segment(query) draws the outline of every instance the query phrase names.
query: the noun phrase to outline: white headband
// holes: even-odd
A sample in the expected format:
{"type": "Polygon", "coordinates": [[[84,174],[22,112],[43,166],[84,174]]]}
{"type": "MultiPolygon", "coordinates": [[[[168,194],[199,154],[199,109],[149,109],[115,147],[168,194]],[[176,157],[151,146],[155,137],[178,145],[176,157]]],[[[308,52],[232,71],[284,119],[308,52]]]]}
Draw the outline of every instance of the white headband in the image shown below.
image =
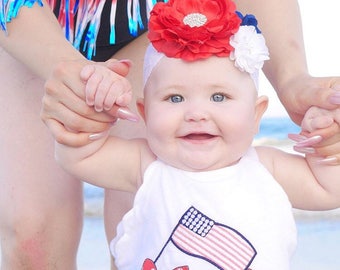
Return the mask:
{"type": "MultiPolygon", "coordinates": [[[[144,56],[143,77],[143,90],[145,86],[149,77],[150,77],[151,73],[155,67],[163,57],[167,57],[162,53],[158,52],[152,45],[150,43],[146,50],[145,56],[144,56]]],[[[257,90],[259,89],[259,72],[256,68],[253,73],[249,73],[254,83],[257,90]]],[[[236,61],[235,64],[236,66],[236,61]]]]}

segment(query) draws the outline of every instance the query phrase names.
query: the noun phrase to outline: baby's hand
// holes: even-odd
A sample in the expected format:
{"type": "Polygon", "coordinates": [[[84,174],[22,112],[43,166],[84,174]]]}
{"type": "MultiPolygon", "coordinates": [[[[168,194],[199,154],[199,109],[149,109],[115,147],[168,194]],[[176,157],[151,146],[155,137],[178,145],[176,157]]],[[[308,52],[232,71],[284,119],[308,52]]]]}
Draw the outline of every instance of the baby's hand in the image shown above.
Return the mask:
{"type": "Polygon", "coordinates": [[[327,110],[316,107],[311,107],[306,113],[301,125],[302,130],[299,135],[290,135],[290,137],[297,142],[294,148],[296,151],[307,154],[312,154],[324,157],[324,163],[336,165],[336,164],[340,163],[340,109],[327,110]]]}
{"type": "Polygon", "coordinates": [[[131,101],[132,97],[132,93],[131,86],[128,80],[124,77],[114,72],[103,65],[97,64],[88,65],[83,68],[80,75],[83,80],[86,81],[85,93],[86,95],[86,102],[89,106],[93,106],[97,112],[105,111],[109,111],[115,105],[121,107],[125,107],[129,105],[131,101]]]}
{"type": "Polygon", "coordinates": [[[310,133],[319,129],[324,129],[330,127],[336,120],[337,115],[336,114],[337,110],[327,110],[317,107],[314,106],[307,110],[307,111],[302,121],[301,126],[302,132],[308,132],[310,133]]]}

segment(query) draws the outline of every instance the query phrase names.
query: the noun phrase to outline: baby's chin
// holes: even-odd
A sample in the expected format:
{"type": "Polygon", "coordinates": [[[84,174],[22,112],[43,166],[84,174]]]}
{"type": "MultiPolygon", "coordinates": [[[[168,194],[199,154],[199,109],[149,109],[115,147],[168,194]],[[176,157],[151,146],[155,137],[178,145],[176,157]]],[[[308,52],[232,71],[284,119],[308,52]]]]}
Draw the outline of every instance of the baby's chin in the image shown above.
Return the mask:
{"type": "Polygon", "coordinates": [[[207,158],[199,159],[196,157],[194,158],[189,158],[180,162],[170,162],[172,161],[165,162],[170,165],[178,169],[191,172],[200,172],[218,170],[227,167],[232,166],[238,163],[240,159],[236,160],[237,161],[221,162],[213,162],[207,158]]]}

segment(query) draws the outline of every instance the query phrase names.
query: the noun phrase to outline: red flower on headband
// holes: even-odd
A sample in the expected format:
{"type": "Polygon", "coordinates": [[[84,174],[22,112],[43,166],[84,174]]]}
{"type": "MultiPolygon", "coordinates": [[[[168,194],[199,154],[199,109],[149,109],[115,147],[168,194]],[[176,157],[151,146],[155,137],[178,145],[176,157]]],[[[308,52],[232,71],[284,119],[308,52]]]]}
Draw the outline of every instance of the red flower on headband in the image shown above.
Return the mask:
{"type": "Polygon", "coordinates": [[[156,4],[151,12],[149,22],[149,32],[148,37],[157,51],[164,53],[167,57],[180,58],[189,61],[206,58],[212,55],[221,56],[229,56],[234,49],[229,42],[231,36],[237,32],[240,26],[241,20],[236,13],[236,6],[232,1],[228,0],[170,0],[166,3],[160,2],[156,4]]]}

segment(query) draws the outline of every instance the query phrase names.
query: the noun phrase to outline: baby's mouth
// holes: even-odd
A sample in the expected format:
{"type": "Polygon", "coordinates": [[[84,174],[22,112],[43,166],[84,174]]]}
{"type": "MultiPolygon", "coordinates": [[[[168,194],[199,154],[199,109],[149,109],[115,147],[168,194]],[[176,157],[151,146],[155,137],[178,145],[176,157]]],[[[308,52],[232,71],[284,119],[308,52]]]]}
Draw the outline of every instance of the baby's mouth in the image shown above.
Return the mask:
{"type": "Polygon", "coordinates": [[[211,134],[205,133],[191,133],[184,136],[183,137],[184,139],[189,140],[194,140],[199,141],[204,140],[208,140],[216,137],[216,136],[211,134]]]}

